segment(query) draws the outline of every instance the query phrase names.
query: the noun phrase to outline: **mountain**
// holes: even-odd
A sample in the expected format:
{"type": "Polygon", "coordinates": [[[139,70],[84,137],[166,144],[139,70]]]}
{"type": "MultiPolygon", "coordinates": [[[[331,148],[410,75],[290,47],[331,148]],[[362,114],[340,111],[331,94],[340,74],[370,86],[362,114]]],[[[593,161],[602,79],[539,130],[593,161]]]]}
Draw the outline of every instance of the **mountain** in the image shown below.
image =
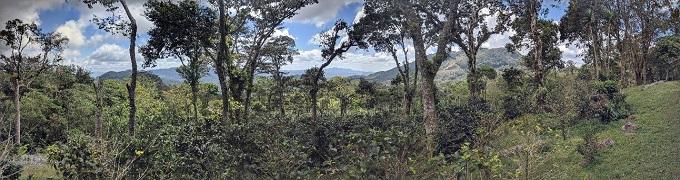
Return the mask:
{"type": "MultiPolygon", "coordinates": [[[[159,76],[165,84],[178,84],[183,82],[185,80],[176,72],[176,68],[169,68],[167,69],[158,69],[146,71],[152,74],[159,76]]],[[[324,71],[326,77],[343,76],[341,77],[362,76],[367,75],[373,72],[367,72],[354,70],[350,69],[340,68],[329,68],[324,71]]],[[[117,72],[113,71],[106,72],[96,78],[109,79],[116,79],[121,80],[130,76],[131,74],[131,70],[117,72]]],[[[202,82],[206,82],[218,84],[219,81],[217,76],[212,69],[208,74],[208,75],[200,79],[202,82]]],[[[305,70],[284,70],[288,75],[297,76],[304,74],[305,70]]],[[[262,75],[269,76],[267,74],[258,74],[262,75]]]]}
{"type": "MultiPolygon", "coordinates": [[[[497,70],[519,66],[520,55],[516,53],[510,53],[504,48],[494,48],[492,49],[480,49],[477,55],[477,66],[488,65],[497,70]]],[[[457,80],[462,80],[468,74],[467,58],[463,52],[452,52],[449,57],[442,64],[434,80],[440,82],[442,81],[457,80]]],[[[386,71],[382,71],[367,75],[366,79],[373,82],[388,82],[397,76],[400,73],[396,67],[386,71]]],[[[411,73],[415,72],[415,62],[411,62],[409,66],[411,73]]],[[[428,56],[430,59],[433,55],[428,56]]]]}
{"type": "MultiPolygon", "coordinates": [[[[333,68],[328,68],[324,69],[324,76],[328,78],[338,76],[344,77],[357,76],[363,76],[368,75],[374,73],[372,72],[359,71],[355,70],[342,68],[332,67],[333,68]]],[[[297,76],[301,75],[305,73],[305,70],[282,70],[287,73],[289,74],[287,75],[297,76]]]]}

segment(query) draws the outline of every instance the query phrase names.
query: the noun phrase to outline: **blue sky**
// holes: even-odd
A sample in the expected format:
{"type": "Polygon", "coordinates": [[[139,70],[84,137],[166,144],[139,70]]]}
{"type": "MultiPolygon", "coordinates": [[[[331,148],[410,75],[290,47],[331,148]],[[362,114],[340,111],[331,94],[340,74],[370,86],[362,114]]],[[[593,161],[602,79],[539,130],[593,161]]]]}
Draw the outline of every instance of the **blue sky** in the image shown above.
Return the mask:
{"type": "MultiPolygon", "coordinates": [[[[57,31],[69,38],[70,42],[64,53],[66,59],[62,64],[76,64],[97,74],[109,71],[119,71],[130,69],[128,50],[129,43],[125,37],[110,34],[98,29],[90,21],[95,15],[104,16],[111,15],[106,13],[102,7],[96,7],[90,10],[84,4],[78,4],[75,0],[67,2],[63,0],[0,0],[0,19],[3,23],[15,18],[37,23],[45,32],[57,31]]],[[[361,0],[320,0],[320,3],[301,9],[298,15],[285,22],[284,28],[275,34],[291,36],[295,39],[300,55],[295,57],[294,63],[283,68],[286,69],[305,69],[316,66],[322,63],[318,46],[314,41],[314,36],[325,31],[331,27],[336,20],[342,19],[351,23],[363,13],[363,4],[361,0]]],[[[355,50],[346,54],[346,59],[335,61],[330,66],[371,72],[386,70],[395,66],[391,57],[385,54],[362,50],[355,50]]],[[[129,5],[138,22],[139,32],[138,45],[144,45],[148,39],[147,31],[152,28],[152,24],[142,16],[144,0],[128,0],[129,5]]],[[[513,32],[509,32],[501,35],[495,35],[484,46],[488,48],[502,47],[508,42],[508,36],[513,32]]],[[[581,59],[575,56],[582,52],[579,48],[564,46],[559,47],[564,51],[564,59],[581,59]]],[[[567,5],[558,4],[561,8],[551,8],[550,13],[547,18],[556,21],[563,15],[567,5]]],[[[180,62],[172,58],[158,61],[158,68],[178,67],[180,62]]],[[[136,56],[141,59],[140,55],[136,56]]]]}

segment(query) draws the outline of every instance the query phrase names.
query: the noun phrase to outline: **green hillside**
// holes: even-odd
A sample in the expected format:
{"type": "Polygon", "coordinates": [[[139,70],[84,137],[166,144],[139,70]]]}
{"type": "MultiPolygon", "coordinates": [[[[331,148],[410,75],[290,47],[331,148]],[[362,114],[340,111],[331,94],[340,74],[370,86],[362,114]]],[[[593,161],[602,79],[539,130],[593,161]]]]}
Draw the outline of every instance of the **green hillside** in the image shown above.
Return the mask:
{"type": "Polygon", "coordinates": [[[598,137],[610,137],[616,142],[615,146],[602,152],[599,163],[587,171],[597,179],[676,179],[680,174],[680,130],[680,81],[674,81],[659,84],[646,90],[641,86],[625,89],[624,93],[628,96],[626,100],[631,106],[637,117],[634,122],[639,128],[633,134],[627,135],[619,129],[627,122],[623,120],[613,123],[604,130],[598,133],[598,137]]]}
{"type": "MultiPolygon", "coordinates": [[[[644,86],[631,87],[623,90],[627,102],[631,107],[636,118],[630,121],[638,127],[633,133],[626,133],[620,129],[630,120],[624,119],[607,124],[583,122],[570,128],[570,136],[565,142],[559,138],[552,140],[549,144],[550,150],[541,154],[536,163],[539,167],[533,170],[534,177],[558,179],[676,179],[680,172],[680,130],[680,81],[673,81],[659,84],[643,91],[644,86]],[[583,156],[576,151],[578,145],[584,142],[583,135],[588,128],[594,128],[597,132],[594,137],[599,141],[610,137],[615,143],[612,147],[598,150],[594,165],[582,166],[583,156]]],[[[503,139],[516,139],[522,137],[506,137],[503,139]]]]}
{"type": "MultiPolygon", "coordinates": [[[[477,56],[477,66],[488,65],[496,69],[501,69],[511,67],[515,67],[519,65],[519,61],[520,55],[516,53],[510,53],[504,48],[495,48],[491,49],[480,49],[477,56]]],[[[435,81],[441,82],[451,80],[460,80],[466,76],[468,68],[467,63],[467,58],[463,52],[452,52],[451,57],[443,62],[437,75],[435,81]]],[[[395,68],[388,70],[374,73],[366,76],[367,80],[375,82],[387,82],[397,76],[398,70],[395,68]]],[[[414,72],[415,68],[415,61],[409,64],[410,69],[414,72]]]]}

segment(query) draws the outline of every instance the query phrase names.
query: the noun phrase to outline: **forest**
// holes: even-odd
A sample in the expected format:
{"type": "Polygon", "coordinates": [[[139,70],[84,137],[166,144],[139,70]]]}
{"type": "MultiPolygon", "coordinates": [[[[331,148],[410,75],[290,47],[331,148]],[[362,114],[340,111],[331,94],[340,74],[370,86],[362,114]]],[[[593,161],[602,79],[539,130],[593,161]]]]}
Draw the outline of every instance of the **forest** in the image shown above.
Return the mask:
{"type": "Polygon", "coordinates": [[[676,0],[575,0],[565,1],[523,0],[362,0],[364,15],[356,22],[339,19],[318,37],[321,65],[308,67],[301,75],[290,75],[285,69],[299,54],[295,39],[275,34],[302,9],[325,0],[150,0],[144,2],[142,17],[154,24],[148,32],[138,32],[138,21],[125,0],[67,0],[67,5],[106,11],[111,16],[94,16],[90,22],[102,32],[121,35],[130,43],[126,51],[129,73],[112,77],[96,76],[83,67],[63,63],[70,39],[60,33],[43,31],[37,24],[16,19],[7,21],[0,35],[0,178],[15,179],[672,179],[680,174],[680,156],[675,148],[680,147],[680,32],[680,3],[676,0]],[[346,53],[359,50],[387,54],[394,69],[374,74],[346,77],[323,75],[332,65],[350,58],[346,53]],[[168,57],[183,64],[175,70],[183,80],[178,83],[169,83],[147,70],[168,57]],[[560,45],[565,43],[582,49],[580,63],[564,58],[560,45]],[[489,49],[482,46],[494,36],[513,31],[503,48],[489,49]],[[559,22],[547,18],[549,11],[565,11],[559,22]],[[202,81],[205,76],[217,77],[216,83],[202,81]],[[141,34],[149,34],[145,44],[139,45],[141,34]]]}

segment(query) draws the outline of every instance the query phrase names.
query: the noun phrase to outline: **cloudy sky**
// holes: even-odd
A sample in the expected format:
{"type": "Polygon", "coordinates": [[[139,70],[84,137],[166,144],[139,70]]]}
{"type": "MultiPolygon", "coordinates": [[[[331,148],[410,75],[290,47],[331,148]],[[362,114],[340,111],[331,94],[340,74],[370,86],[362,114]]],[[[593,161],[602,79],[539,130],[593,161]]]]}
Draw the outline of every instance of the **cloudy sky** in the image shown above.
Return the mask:
{"type": "MultiPolygon", "coordinates": [[[[26,22],[34,22],[46,32],[57,31],[71,39],[64,53],[66,60],[62,63],[79,65],[91,71],[95,74],[100,74],[107,71],[120,71],[130,69],[129,58],[127,48],[129,44],[127,39],[119,35],[112,35],[98,28],[90,21],[95,15],[102,16],[108,16],[103,7],[95,6],[92,10],[83,4],[79,4],[77,0],[4,0],[0,0],[0,22],[4,23],[12,19],[20,19],[26,22]]],[[[300,55],[296,56],[293,64],[289,65],[284,68],[291,70],[310,68],[321,64],[321,53],[314,37],[330,28],[336,20],[341,19],[351,22],[358,20],[363,15],[363,5],[362,0],[319,0],[320,3],[299,10],[299,14],[284,23],[284,28],[275,34],[291,36],[295,39],[300,55]]],[[[331,66],[371,72],[386,70],[395,67],[394,63],[388,55],[371,51],[359,50],[353,50],[347,54],[345,59],[332,62],[331,66]]],[[[138,23],[139,31],[138,45],[144,45],[149,37],[146,33],[154,25],[142,16],[144,0],[127,0],[130,8],[138,23]]],[[[512,32],[494,36],[482,47],[489,48],[502,47],[509,42],[508,37],[512,32]]],[[[569,46],[562,45],[560,49],[564,52],[563,59],[568,60],[572,59],[577,60],[577,56],[582,50],[569,46]]],[[[546,18],[556,21],[563,15],[565,5],[561,4],[561,8],[551,8],[550,13],[546,18]]],[[[176,67],[180,65],[179,61],[172,59],[158,61],[158,68],[165,68],[176,67]]],[[[141,55],[136,56],[141,59],[141,55]]]]}

